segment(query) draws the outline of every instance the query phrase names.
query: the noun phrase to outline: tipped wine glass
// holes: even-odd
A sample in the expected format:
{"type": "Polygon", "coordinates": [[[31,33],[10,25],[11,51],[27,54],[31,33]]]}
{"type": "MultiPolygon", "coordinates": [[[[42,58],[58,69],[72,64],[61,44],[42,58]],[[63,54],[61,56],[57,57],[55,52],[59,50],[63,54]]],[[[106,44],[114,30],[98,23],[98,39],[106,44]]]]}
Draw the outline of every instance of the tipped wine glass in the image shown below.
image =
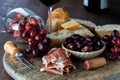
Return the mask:
{"type": "Polygon", "coordinates": [[[4,28],[4,21],[8,12],[13,9],[12,8],[12,7],[8,5],[0,5],[0,11],[1,9],[0,14],[0,32],[5,33],[6,33],[5,29],[4,28]]]}
{"type": "Polygon", "coordinates": [[[49,29],[51,34],[52,30],[52,9],[54,5],[60,1],[61,0],[38,0],[41,2],[48,7],[49,7],[49,11],[50,15],[49,13],[50,17],[50,21],[49,26],[50,24],[49,29]]]}

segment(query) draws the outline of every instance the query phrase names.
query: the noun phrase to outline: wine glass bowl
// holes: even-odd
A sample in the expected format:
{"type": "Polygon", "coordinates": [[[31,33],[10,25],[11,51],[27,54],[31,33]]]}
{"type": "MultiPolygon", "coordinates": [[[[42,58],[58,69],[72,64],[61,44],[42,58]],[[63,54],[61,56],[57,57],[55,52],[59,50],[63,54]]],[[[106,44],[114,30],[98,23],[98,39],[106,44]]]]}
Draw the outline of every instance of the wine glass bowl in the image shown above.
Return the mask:
{"type": "Polygon", "coordinates": [[[49,22],[50,27],[49,25],[50,34],[52,31],[52,9],[54,5],[60,1],[61,0],[38,0],[41,2],[48,7],[49,7],[49,11],[48,9],[50,17],[49,20],[50,18],[50,24],[49,22]]]}
{"type": "Polygon", "coordinates": [[[40,1],[45,5],[48,7],[52,6],[59,2],[61,0],[38,0],[40,1]]]}
{"type": "Polygon", "coordinates": [[[45,24],[42,18],[38,16],[33,12],[28,9],[24,8],[17,8],[15,9],[14,9],[9,12],[8,13],[6,17],[4,22],[5,26],[4,26],[7,33],[8,33],[13,36],[13,38],[19,41],[25,42],[28,40],[25,40],[25,38],[23,36],[27,35],[27,36],[26,37],[30,35],[30,33],[28,35],[26,34],[25,35],[23,34],[27,29],[29,33],[31,28],[31,31],[33,29],[37,31],[34,32],[38,31],[39,28],[40,29],[44,29],[45,28],[45,24]],[[38,29],[36,29],[35,29],[37,25],[38,28],[38,29]]]}

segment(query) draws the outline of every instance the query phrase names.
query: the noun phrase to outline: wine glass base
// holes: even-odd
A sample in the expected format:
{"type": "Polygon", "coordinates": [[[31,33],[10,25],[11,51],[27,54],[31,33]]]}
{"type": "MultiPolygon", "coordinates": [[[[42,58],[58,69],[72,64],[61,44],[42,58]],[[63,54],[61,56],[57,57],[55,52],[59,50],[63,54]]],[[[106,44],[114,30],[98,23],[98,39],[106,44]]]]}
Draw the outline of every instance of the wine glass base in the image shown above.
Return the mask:
{"type": "Polygon", "coordinates": [[[4,32],[6,32],[4,28],[4,20],[7,14],[11,9],[12,11],[12,7],[8,5],[0,5],[0,32],[6,33],[4,32]]]}

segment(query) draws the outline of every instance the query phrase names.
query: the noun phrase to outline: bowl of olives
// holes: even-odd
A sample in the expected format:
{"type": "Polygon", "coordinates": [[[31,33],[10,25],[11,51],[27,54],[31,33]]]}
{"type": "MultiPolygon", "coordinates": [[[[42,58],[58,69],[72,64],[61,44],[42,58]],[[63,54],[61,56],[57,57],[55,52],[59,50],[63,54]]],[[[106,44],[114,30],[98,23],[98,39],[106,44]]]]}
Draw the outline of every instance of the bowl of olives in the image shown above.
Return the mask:
{"type": "Polygon", "coordinates": [[[62,44],[62,48],[66,50],[68,52],[74,56],[79,58],[83,60],[87,59],[91,59],[97,57],[98,56],[105,50],[106,46],[104,42],[97,36],[91,36],[93,37],[89,36],[82,36],[78,34],[74,34],[64,40],[62,44]]]}

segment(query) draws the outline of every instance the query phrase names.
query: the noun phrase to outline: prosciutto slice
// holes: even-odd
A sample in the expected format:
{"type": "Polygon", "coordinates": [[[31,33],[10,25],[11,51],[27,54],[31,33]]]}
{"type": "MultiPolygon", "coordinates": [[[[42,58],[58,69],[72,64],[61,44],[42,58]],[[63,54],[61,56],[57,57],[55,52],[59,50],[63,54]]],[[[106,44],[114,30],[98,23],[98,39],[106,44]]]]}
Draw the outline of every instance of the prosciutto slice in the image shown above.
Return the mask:
{"type": "Polygon", "coordinates": [[[43,66],[45,67],[41,68],[41,71],[45,71],[57,74],[63,75],[64,73],[68,73],[66,74],[70,73],[74,68],[75,70],[75,67],[72,63],[69,57],[70,55],[69,56],[68,52],[61,48],[54,48],[50,50],[46,56],[43,56],[42,60],[43,62],[43,66]]]}

